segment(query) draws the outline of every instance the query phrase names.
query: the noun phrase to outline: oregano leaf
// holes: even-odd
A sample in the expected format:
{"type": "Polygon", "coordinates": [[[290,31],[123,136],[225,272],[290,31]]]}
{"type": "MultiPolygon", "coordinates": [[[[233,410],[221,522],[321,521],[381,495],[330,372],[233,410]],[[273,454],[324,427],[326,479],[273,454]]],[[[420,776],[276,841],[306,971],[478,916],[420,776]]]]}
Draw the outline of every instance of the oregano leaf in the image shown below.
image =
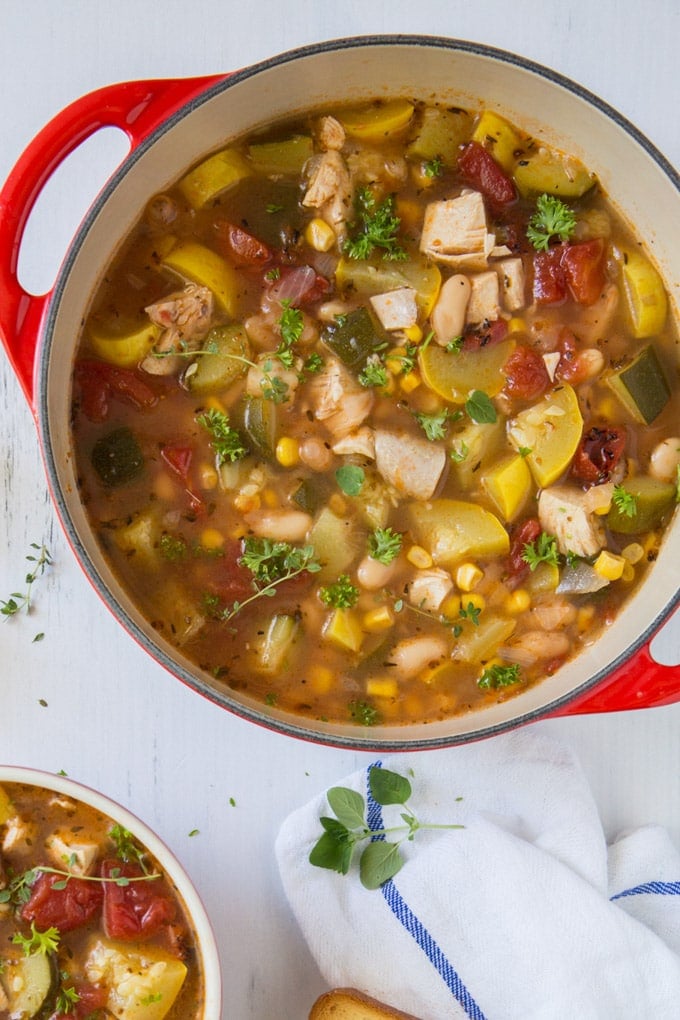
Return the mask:
{"type": "Polygon", "coordinates": [[[404,777],[389,770],[377,767],[371,767],[369,774],[369,788],[375,801],[382,806],[393,804],[405,804],[412,794],[411,783],[404,777]]]}
{"type": "Polygon", "coordinates": [[[381,840],[377,840],[368,844],[362,852],[360,860],[360,880],[366,889],[375,890],[397,874],[404,862],[397,844],[381,840]]]}
{"type": "Polygon", "coordinates": [[[365,827],[365,802],[363,797],[358,793],[346,787],[335,787],[327,790],[327,799],[338,820],[349,828],[365,827]]]}

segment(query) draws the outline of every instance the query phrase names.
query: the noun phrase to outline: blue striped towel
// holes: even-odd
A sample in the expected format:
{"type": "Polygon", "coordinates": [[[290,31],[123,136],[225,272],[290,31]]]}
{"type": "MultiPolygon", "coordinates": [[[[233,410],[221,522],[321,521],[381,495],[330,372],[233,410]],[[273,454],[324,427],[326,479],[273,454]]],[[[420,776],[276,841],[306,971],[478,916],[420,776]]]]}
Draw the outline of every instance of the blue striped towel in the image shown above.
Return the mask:
{"type": "Polygon", "coordinates": [[[400,823],[401,806],[375,804],[367,781],[370,768],[387,768],[409,778],[413,791],[409,804],[422,822],[461,823],[463,830],[422,830],[401,846],[406,862],[397,875],[375,892],[361,886],[355,863],[347,877],[309,865],[308,855],[321,832],[319,816],[331,814],[324,792],[286,818],[275,845],[280,874],[289,903],[328,986],[353,986],[424,1020],[638,1020],[642,1017],[670,1020],[680,1016],[680,857],[664,829],[651,825],[626,834],[608,847],[590,788],[571,750],[550,738],[540,724],[485,741],[446,750],[366,759],[365,767],[334,785],[351,787],[365,798],[368,824],[373,831],[400,823]]]}

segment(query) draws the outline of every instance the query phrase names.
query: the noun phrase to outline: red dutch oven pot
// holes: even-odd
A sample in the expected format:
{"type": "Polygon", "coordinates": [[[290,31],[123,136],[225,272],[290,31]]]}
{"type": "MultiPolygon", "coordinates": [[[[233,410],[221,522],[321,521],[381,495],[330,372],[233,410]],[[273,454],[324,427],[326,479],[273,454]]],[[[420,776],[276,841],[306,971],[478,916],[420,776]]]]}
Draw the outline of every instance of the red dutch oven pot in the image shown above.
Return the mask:
{"type": "Polygon", "coordinates": [[[107,264],[154,193],[162,191],[193,162],[241,134],[313,106],[403,95],[471,108],[490,106],[546,142],[583,158],[609,196],[647,244],[668,283],[680,264],[680,177],[658,150],[616,111],[578,85],[552,71],[504,51],[460,41],[433,37],[381,36],[336,40],[296,50],[226,76],[121,83],[100,89],[74,102],[46,125],[21,156],[0,193],[0,333],[8,355],[35,417],[53,500],[70,543],[86,574],[116,617],[153,657],[189,686],[236,714],[293,736],[350,748],[390,750],[440,747],[483,737],[542,717],[668,705],[680,699],[680,666],[662,666],[651,657],[650,641],[679,603],[680,520],[669,529],[657,560],[641,587],[595,644],[532,689],[493,707],[441,722],[371,728],[337,725],[288,715],[223,688],[160,639],[122,589],[95,541],[78,495],[70,436],[70,376],[80,323],[107,264]],[[113,126],[125,131],[132,149],[91,207],[67,254],[51,292],[38,296],[27,293],[17,281],[17,261],[25,225],[39,193],[55,169],[81,142],[101,128],[113,126]]]}

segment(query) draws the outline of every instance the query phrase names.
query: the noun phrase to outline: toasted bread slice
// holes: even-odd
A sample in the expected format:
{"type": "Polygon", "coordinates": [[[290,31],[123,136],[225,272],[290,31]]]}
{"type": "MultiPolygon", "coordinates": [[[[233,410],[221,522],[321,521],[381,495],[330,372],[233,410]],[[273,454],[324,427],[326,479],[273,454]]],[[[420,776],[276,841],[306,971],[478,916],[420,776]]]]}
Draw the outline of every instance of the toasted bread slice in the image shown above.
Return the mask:
{"type": "Polygon", "coordinates": [[[315,1002],[309,1015],[309,1020],[417,1020],[419,1019],[382,1003],[355,989],[347,988],[338,988],[325,993],[315,1002]]]}

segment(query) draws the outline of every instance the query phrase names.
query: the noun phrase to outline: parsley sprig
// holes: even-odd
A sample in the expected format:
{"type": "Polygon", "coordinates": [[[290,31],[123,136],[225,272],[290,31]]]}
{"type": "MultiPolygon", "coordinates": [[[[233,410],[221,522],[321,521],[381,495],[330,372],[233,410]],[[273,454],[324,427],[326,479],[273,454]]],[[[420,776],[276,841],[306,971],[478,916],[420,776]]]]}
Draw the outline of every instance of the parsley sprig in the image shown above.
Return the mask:
{"type": "Polygon", "coordinates": [[[459,420],[462,416],[462,412],[458,411],[453,412],[449,408],[445,408],[439,411],[429,414],[421,412],[414,412],[414,417],[425,433],[428,440],[433,441],[440,440],[446,438],[449,423],[459,420]]]}
{"type": "Polygon", "coordinates": [[[328,586],[321,587],[319,591],[319,597],[324,604],[334,608],[352,608],[358,600],[359,596],[359,590],[351,581],[349,575],[343,574],[338,577],[337,581],[328,586]]]}
{"type": "Polygon", "coordinates": [[[281,341],[275,352],[277,358],[286,368],[293,368],[295,361],[295,354],[293,350],[294,345],[298,342],[302,334],[304,327],[303,315],[300,309],[292,306],[290,300],[285,299],[281,302],[283,310],[278,322],[279,331],[281,336],[281,341]]]}
{"type": "Polygon", "coordinates": [[[556,538],[544,532],[542,532],[534,542],[525,543],[522,553],[522,558],[528,565],[532,572],[536,570],[540,563],[544,562],[555,566],[559,566],[559,555],[556,538]]]}
{"type": "Polygon", "coordinates": [[[412,795],[411,783],[407,778],[389,770],[373,765],[369,770],[368,779],[371,796],[380,806],[399,805],[404,809],[401,814],[402,825],[380,829],[371,829],[367,822],[365,798],[347,787],[333,787],[327,791],[328,804],[335,817],[322,816],[319,820],[324,831],[310,852],[309,861],[314,866],[329,869],[345,876],[349,873],[355,848],[364,843],[359,859],[359,875],[362,885],[369,890],[377,889],[399,872],[404,862],[399,846],[404,840],[413,841],[417,831],[425,829],[461,829],[463,825],[422,823],[407,804],[412,795]]]}
{"type": "Polygon", "coordinates": [[[296,547],[287,542],[249,536],[244,541],[243,553],[237,562],[251,572],[254,591],[252,595],[242,601],[236,601],[220,613],[214,613],[220,620],[228,621],[232,619],[248,605],[262,597],[273,597],[276,593],[279,585],[297,576],[305,571],[312,573],[318,572],[322,567],[314,558],[315,552],[312,546],[296,547]]]}
{"type": "Polygon", "coordinates": [[[228,461],[233,463],[247,456],[248,450],[239,432],[230,425],[228,415],[224,412],[212,408],[196,417],[196,422],[211,435],[211,445],[215,453],[220,466],[228,461]]]}
{"type": "Polygon", "coordinates": [[[517,664],[508,665],[494,664],[485,668],[477,683],[479,688],[486,689],[496,689],[512,685],[521,680],[520,671],[520,666],[517,664]]]}
{"type": "Polygon", "coordinates": [[[387,260],[402,260],[407,257],[406,250],[398,243],[397,236],[401,222],[399,217],[394,214],[394,197],[389,195],[378,205],[372,191],[368,186],[358,190],[355,203],[357,219],[354,225],[355,231],[354,236],[348,238],[344,245],[344,250],[351,259],[366,260],[376,248],[382,250],[382,257],[387,260]]]}
{"type": "Polygon", "coordinates": [[[396,533],[389,527],[385,528],[377,528],[368,536],[368,548],[370,557],[385,565],[390,564],[399,554],[402,547],[403,537],[400,533],[396,533]]]}
{"type": "Polygon", "coordinates": [[[536,210],[529,220],[527,228],[527,238],[537,251],[547,251],[553,238],[557,238],[561,241],[567,241],[572,235],[576,226],[576,220],[572,209],[554,195],[542,194],[536,201],[536,210]]]}
{"type": "Polygon", "coordinates": [[[47,955],[57,951],[60,939],[60,933],[57,927],[52,926],[42,932],[36,929],[34,921],[31,921],[31,935],[25,936],[18,931],[12,935],[11,942],[22,947],[25,956],[47,955]]]}
{"type": "Polygon", "coordinates": [[[632,519],[637,514],[637,500],[634,494],[625,489],[622,484],[618,484],[614,488],[612,495],[612,502],[621,515],[632,519]]]}

